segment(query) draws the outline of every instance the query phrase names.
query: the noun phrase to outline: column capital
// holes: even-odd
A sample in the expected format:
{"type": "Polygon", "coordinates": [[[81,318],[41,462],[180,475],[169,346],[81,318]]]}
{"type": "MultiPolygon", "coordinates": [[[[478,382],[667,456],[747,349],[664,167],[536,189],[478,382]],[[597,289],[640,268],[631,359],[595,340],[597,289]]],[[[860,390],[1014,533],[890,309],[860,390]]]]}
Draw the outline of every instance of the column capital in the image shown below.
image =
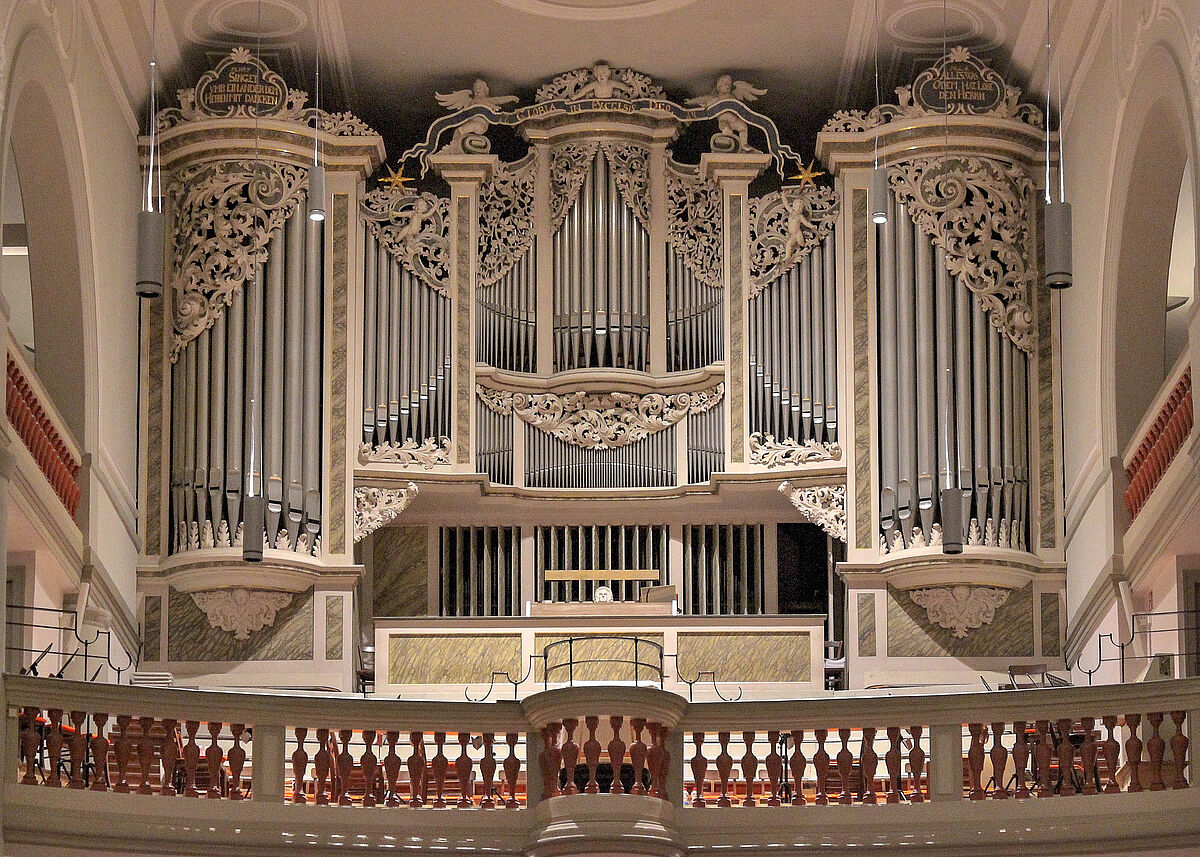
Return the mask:
{"type": "Polygon", "coordinates": [[[499,157],[491,154],[480,154],[476,155],[441,152],[429,156],[428,161],[439,174],[451,185],[464,183],[478,185],[490,180],[499,166],[499,157]]]}
{"type": "Polygon", "coordinates": [[[715,181],[720,185],[741,183],[747,184],[759,175],[771,162],[772,156],[765,153],[750,152],[732,153],[716,153],[710,152],[702,154],[700,162],[700,173],[703,178],[715,181]]]}

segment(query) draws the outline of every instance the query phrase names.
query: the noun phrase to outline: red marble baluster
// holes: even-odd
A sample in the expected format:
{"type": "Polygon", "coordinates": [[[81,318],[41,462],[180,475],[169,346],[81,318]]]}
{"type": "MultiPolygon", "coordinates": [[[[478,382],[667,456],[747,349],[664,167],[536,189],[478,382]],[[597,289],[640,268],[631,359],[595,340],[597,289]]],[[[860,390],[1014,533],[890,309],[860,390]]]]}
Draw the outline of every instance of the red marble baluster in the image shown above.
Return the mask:
{"type": "Polygon", "coordinates": [[[765,805],[772,806],[780,806],[781,802],[779,794],[783,768],[783,759],[778,752],[778,747],[780,731],[768,731],[768,744],[771,749],[765,759],[765,765],[770,786],[770,794],[765,805]]]}
{"type": "Polygon", "coordinates": [[[61,728],[61,722],[63,713],[62,709],[49,709],[47,713],[50,725],[46,740],[49,757],[49,771],[43,785],[51,787],[61,787],[61,780],[59,774],[59,767],[64,740],[61,728]]]}
{"type": "Polygon", "coordinates": [[[544,754],[544,776],[546,787],[543,798],[560,796],[564,793],[560,787],[560,772],[562,768],[563,754],[558,744],[559,735],[563,725],[558,722],[554,722],[547,725],[544,731],[544,739],[546,743],[544,754]]]}
{"type": "Polygon", "coordinates": [[[316,735],[317,745],[317,751],[314,757],[315,781],[314,789],[315,805],[328,805],[330,796],[326,793],[325,785],[331,771],[332,759],[329,750],[329,740],[330,730],[323,728],[319,728],[316,735]]]}
{"type": "Polygon", "coordinates": [[[107,713],[93,713],[93,719],[95,726],[95,731],[91,741],[91,750],[95,766],[90,791],[108,791],[108,779],[109,739],[104,735],[104,730],[108,717],[107,713]]]}
{"type": "Polygon", "coordinates": [[[157,767],[154,743],[151,734],[154,723],[153,717],[139,717],[142,734],[137,746],[137,754],[140,771],[141,781],[136,794],[145,795],[153,794],[151,779],[157,767]]]}
{"type": "Polygon", "coordinates": [[[1138,733],[1141,719],[1141,714],[1126,714],[1124,723],[1130,732],[1130,737],[1126,740],[1125,745],[1127,764],[1130,771],[1130,780],[1127,788],[1127,792],[1139,792],[1143,790],[1143,786],[1141,782],[1141,766],[1143,743],[1138,733]]]}
{"type": "Polygon", "coordinates": [[[814,734],[818,744],[818,749],[814,756],[813,761],[816,774],[816,791],[815,804],[821,806],[828,805],[829,800],[827,785],[830,757],[824,746],[828,735],[828,729],[816,729],[814,734]]]}
{"type": "MultiPolygon", "coordinates": [[[[185,727],[188,737],[188,742],[184,749],[185,775],[185,797],[199,797],[199,793],[196,787],[196,781],[201,751],[196,741],[196,736],[200,725],[199,721],[190,720],[185,722],[185,727]]],[[[124,780],[123,773],[120,779],[124,780]]],[[[119,753],[118,760],[120,767],[119,753]]]]}
{"type": "Polygon", "coordinates": [[[1091,717],[1082,717],[1081,724],[1084,735],[1084,740],[1080,748],[1080,753],[1083,770],[1082,795],[1093,795],[1099,792],[1096,786],[1097,774],[1096,770],[1097,754],[1097,747],[1094,734],[1095,719],[1091,717]]]}
{"type": "Polygon", "coordinates": [[[890,746],[885,755],[885,766],[888,772],[889,785],[886,803],[891,804],[898,804],[901,799],[902,756],[901,743],[901,731],[899,727],[888,727],[886,731],[890,746]]]}
{"type": "Polygon", "coordinates": [[[692,732],[692,738],[695,750],[690,764],[695,792],[695,796],[691,805],[698,808],[703,808],[707,805],[704,796],[704,787],[708,766],[708,762],[703,754],[704,732],[692,732]]]}
{"type": "Polygon", "coordinates": [[[494,780],[497,763],[494,752],[494,733],[484,732],[482,738],[484,753],[480,763],[480,768],[483,784],[483,793],[480,804],[482,809],[494,809],[496,805],[494,794],[494,780]]]}
{"type": "MultiPolygon", "coordinates": [[[[350,781],[353,773],[354,763],[349,747],[353,734],[353,729],[342,729],[337,732],[337,737],[340,741],[340,750],[336,755],[335,759],[337,779],[336,784],[336,803],[340,806],[351,806],[353,802],[350,790],[350,781]]],[[[338,750],[338,745],[335,740],[334,748],[338,750]]]]}
{"type": "Polygon", "coordinates": [[[241,786],[242,782],[242,773],[246,758],[246,750],[240,745],[241,737],[245,730],[244,724],[229,724],[233,743],[227,754],[230,776],[229,783],[230,787],[228,796],[232,800],[241,800],[244,796],[241,786]]]}
{"type": "Polygon", "coordinates": [[[585,723],[589,736],[583,747],[584,758],[588,769],[588,779],[585,789],[585,794],[599,794],[599,789],[596,774],[602,747],[596,737],[599,721],[599,716],[585,716],[585,723]]]}
{"type": "Polygon", "coordinates": [[[981,739],[982,725],[977,723],[969,723],[968,728],[970,736],[970,744],[968,752],[968,768],[971,787],[970,794],[970,800],[982,800],[986,797],[986,793],[981,783],[984,760],[984,753],[983,744],[981,739]]]}
{"type": "Polygon", "coordinates": [[[864,804],[873,805],[877,804],[878,798],[875,788],[875,776],[879,757],[874,749],[874,741],[877,730],[875,727],[864,727],[860,753],[861,773],[864,790],[862,801],[864,804]]]}
{"type": "Polygon", "coordinates": [[[67,742],[70,755],[70,778],[67,788],[81,790],[85,788],[82,775],[83,769],[83,759],[87,745],[87,735],[84,726],[87,716],[85,712],[79,711],[71,711],[70,718],[74,731],[67,742]]]}
{"type": "Polygon", "coordinates": [[[650,796],[664,799],[666,795],[662,786],[661,769],[663,748],[660,732],[660,724],[656,722],[647,723],[650,739],[650,744],[647,750],[647,767],[651,776],[650,796]]]}
{"type": "Polygon", "coordinates": [[[1070,739],[1070,735],[1074,720],[1070,718],[1064,718],[1057,721],[1061,739],[1058,745],[1058,757],[1060,777],[1059,795],[1070,796],[1078,794],[1074,783],[1074,764],[1075,748],[1070,739]]]}
{"type": "Polygon", "coordinates": [[[610,727],[614,736],[607,746],[610,763],[613,773],[613,780],[610,790],[610,794],[623,794],[623,789],[620,776],[626,752],[626,745],[620,736],[623,720],[622,716],[610,716],[610,727]]]}
{"type": "Polygon", "coordinates": [[[803,790],[803,776],[808,762],[802,752],[802,744],[804,734],[803,730],[792,730],[791,734],[793,745],[793,750],[789,764],[793,781],[793,791],[791,804],[795,806],[806,805],[806,800],[803,790]]]}
{"type": "Polygon", "coordinates": [[[179,752],[177,727],[179,721],[166,717],[162,722],[164,734],[160,748],[160,754],[163,773],[160,790],[160,795],[167,796],[173,796],[177,794],[174,784],[175,774],[179,752]]]}
{"type": "Polygon", "coordinates": [[[424,733],[417,731],[412,731],[409,736],[410,745],[412,749],[406,764],[410,782],[410,806],[419,807],[424,804],[426,797],[426,760],[424,746],[424,733]]]}
{"type": "MultiPolygon", "coordinates": [[[[1003,722],[995,722],[991,724],[992,746],[989,755],[991,762],[995,787],[992,794],[993,799],[1004,799],[1010,796],[1005,781],[1008,757],[1008,751],[1002,741],[1006,726],[1003,722]]],[[[983,737],[986,743],[986,732],[983,737]]]]}
{"type": "Polygon", "coordinates": [[[921,745],[920,741],[924,728],[920,726],[910,726],[909,732],[913,742],[913,746],[909,754],[909,764],[913,780],[913,792],[911,800],[914,804],[924,802],[925,796],[922,784],[925,768],[925,761],[926,755],[921,745]]]}
{"type": "Polygon", "coordinates": [[[129,785],[127,780],[128,766],[132,756],[133,746],[132,740],[128,735],[128,730],[132,720],[130,715],[118,715],[117,720],[118,735],[114,745],[114,757],[117,764],[118,780],[113,790],[119,793],[129,793],[129,785]]]}
{"type": "Polygon", "coordinates": [[[575,770],[578,763],[579,753],[579,747],[575,742],[573,736],[574,731],[578,726],[578,718],[565,718],[562,723],[566,733],[566,738],[561,747],[562,765],[566,775],[566,781],[562,794],[569,795],[579,794],[579,789],[575,782],[575,770]]]}
{"type": "Polygon", "coordinates": [[[647,746],[642,742],[641,734],[646,725],[645,718],[631,718],[630,722],[634,739],[629,748],[631,764],[633,768],[633,780],[631,794],[636,795],[646,795],[647,791],[643,782],[643,772],[647,756],[647,746]]]}
{"type": "Polygon", "coordinates": [[[1184,721],[1186,712],[1182,710],[1177,710],[1169,713],[1176,730],[1170,741],[1175,766],[1174,771],[1174,777],[1171,785],[1173,789],[1185,789],[1190,787],[1185,775],[1187,764],[1187,752],[1190,742],[1184,731],[1184,721]]]}
{"type": "Polygon", "coordinates": [[[435,799],[432,805],[436,808],[445,808],[447,804],[443,796],[445,780],[449,765],[448,760],[444,753],[444,745],[446,736],[446,732],[434,732],[434,739],[437,752],[431,761],[431,766],[434,778],[435,799]]]}
{"type": "Polygon", "coordinates": [[[473,767],[473,763],[467,752],[467,745],[470,740],[470,732],[457,732],[460,748],[460,753],[454,764],[455,772],[460,794],[456,806],[460,808],[469,808],[474,806],[473,789],[470,777],[473,767]]]}
{"type": "Polygon", "coordinates": [[[750,807],[756,806],[754,791],[758,768],[758,761],[754,751],[754,745],[756,733],[752,731],[743,731],[742,736],[745,752],[740,761],[740,766],[745,787],[745,793],[741,806],[750,807]]]}
{"type": "Polygon", "coordinates": [[[1150,791],[1158,791],[1166,788],[1163,778],[1163,760],[1165,755],[1166,743],[1159,733],[1160,727],[1163,720],[1163,714],[1155,712],[1147,715],[1152,731],[1151,737],[1146,741],[1146,748],[1150,758],[1150,783],[1148,787],[1150,791]]]}
{"type": "Polygon", "coordinates": [[[841,747],[836,757],[836,762],[842,784],[842,790],[839,797],[839,804],[848,805],[853,802],[853,789],[852,774],[854,757],[848,746],[848,743],[852,733],[850,728],[840,728],[838,732],[841,743],[841,747]]]}
{"type": "Polygon", "coordinates": [[[293,774],[293,791],[292,802],[298,804],[307,804],[307,799],[305,792],[305,781],[309,759],[308,755],[305,749],[305,743],[308,730],[302,726],[294,729],[297,746],[291,757],[291,762],[293,774]]]}
{"type": "Polygon", "coordinates": [[[721,751],[715,761],[720,783],[720,792],[717,803],[717,807],[728,807],[732,805],[728,792],[728,786],[733,764],[733,760],[728,751],[730,732],[718,732],[718,740],[721,751]]]}
{"type": "Polygon", "coordinates": [[[23,727],[20,732],[20,739],[21,755],[24,761],[25,771],[20,782],[25,785],[36,785],[37,757],[42,741],[42,736],[37,727],[37,722],[41,709],[33,707],[24,707],[22,717],[23,727]]]}
{"type": "Polygon", "coordinates": [[[388,731],[386,736],[388,745],[388,753],[382,762],[385,774],[387,791],[385,805],[389,807],[395,807],[401,805],[398,793],[398,779],[401,766],[401,760],[396,748],[400,735],[399,731],[388,731]]]}
{"type": "Polygon", "coordinates": [[[1114,714],[1102,717],[1102,722],[1107,730],[1107,736],[1102,744],[1102,751],[1108,776],[1108,780],[1103,791],[1107,794],[1118,793],[1122,790],[1116,779],[1119,762],[1120,743],[1115,736],[1115,732],[1117,725],[1117,718],[1114,714]]]}
{"type": "Polygon", "coordinates": [[[515,751],[519,738],[519,733],[506,733],[506,742],[509,748],[509,755],[504,759],[503,767],[508,789],[508,797],[505,807],[511,809],[517,809],[520,805],[516,795],[516,790],[520,767],[520,761],[517,757],[515,751]]]}
{"type": "Polygon", "coordinates": [[[1016,781],[1015,797],[1019,799],[1025,799],[1031,796],[1027,786],[1027,777],[1029,750],[1026,737],[1026,721],[1013,721],[1014,742],[1012,756],[1015,771],[1016,781]]]}
{"type": "Polygon", "coordinates": [[[660,784],[660,797],[665,800],[670,800],[669,773],[672,767],[668,741],[670,729],[665,725],[660,725],[658,731],[659,753],[659,761],[658,770],[653,774],[660,784]]]}
{"type": "Polygon", "coordinates": [[[223,760],[223,753],[217,739],[223,728],[223,724],[219,722],[208,722],[206,726],[211,738],[210,746],[205,751],[205,757],[210,783],[207,795],[208,799],[219,799],[221,795],[220,781],[221,767],[223,760]]]}
{"type": "Polygon", "coordinates": [[[1037,720],[1036,725],[1039,740],[1034,752],[1035,761],[1037,768],[1037,778],[1038,784],[1036,793],[1039,798],[1052,796],[1054,792],[1050,782],[1051,770],[1051,760],[1053,756],[1052,743],[1052,737],[1049,732],[1049,720],[1037,720]]]}
{"type": "MultiPolygon", "coordinates": [[[[340,748],[338,739],[345,730],[331,730],[329,739],[330,751],[330,803],[334,805],[342,805],[343,798],[349,799],[348,790],[348,779],[343,773],[342,766],[344,762],[342,758],[343,754],[349,755],[348,749],[340,748]]],[[[348,738],[345,743],[348,747],[348,738]]],[[[352,759],[350,765],[352,771],[352,759]]]]}
{"type": "Polygon", "coordinates": [[[373,747],[377,736],[376,730],[364,730],[362,736],[365,749],[360,758],[360,764],[364,779],[364,792],[362,806],[371,808],[377,804],[377,796],[375,787],[377,776],[377,758],[373,751],[373,747]]]}

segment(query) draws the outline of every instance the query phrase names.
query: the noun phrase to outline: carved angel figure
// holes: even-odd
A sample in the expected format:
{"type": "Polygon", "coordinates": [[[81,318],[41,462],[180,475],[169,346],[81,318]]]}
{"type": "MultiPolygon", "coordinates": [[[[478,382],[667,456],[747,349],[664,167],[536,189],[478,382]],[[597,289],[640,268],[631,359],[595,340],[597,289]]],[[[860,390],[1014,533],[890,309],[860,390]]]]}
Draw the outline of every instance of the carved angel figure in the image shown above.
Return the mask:
{"type": "MultiPolygon", "coordinates": [[[[438,103],[452,112],[458,112],[474,106],[486,106],[494,109],[518,100],[517,96],[491,96],[488,84],[483,79],[476,79],[470,89],[459,90],[448,94],[435,93],[438,103]]],[[[489,123],[486,117],[476,116],[470,118],[454,129],[452,138],[445,151],[458,154],[464,153],[463,139],[470,136],[481,137],[486,134],[489,123]]]]}
{"type": "Polygon", "coordinates": [[[594,65],[592,71],[593,79],[579,89],[574,96],[574,99],[588,98],[605,99],[617,97],[618,93],[623,96],[629,97],[633,94],[630,86],[618,80],[613,80],[611,67],[606,63],[601,62],[594,65]]]}
{"type": "MultiPolygon", "coordinates": [[[[733,98],[746,104],[767,93],[766,89],[757,88],[745,81],[734,81],[729,74],[722,74],[716,80],[713,93],[690,98],[685,103],[703,108],[719,101],[733,98]]],[[[736,139],[743,150],[749,148],[748,139],[749,126],[741,117],[732,112],[723,112],[716,117],[720,132],[736,139]]]]}
{"type": "Polygon", "coordinates": [[[784,202],[788,212],[787,229],[787,237],[783,255],[783,259],[791,259],[793,253],[799,251],[804,245],[806,235],[816,232],[817,228],[811,217],[811,207],[806,199],[801,195],[784,202]]]}

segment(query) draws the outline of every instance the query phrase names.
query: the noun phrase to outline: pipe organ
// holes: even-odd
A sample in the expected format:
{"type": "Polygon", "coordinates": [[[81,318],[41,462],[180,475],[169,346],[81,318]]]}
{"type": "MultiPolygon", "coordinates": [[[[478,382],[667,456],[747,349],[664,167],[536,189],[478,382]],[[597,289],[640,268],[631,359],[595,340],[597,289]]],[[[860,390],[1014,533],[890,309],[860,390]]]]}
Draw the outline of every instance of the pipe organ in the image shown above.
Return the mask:
{"type": "MultiPolygon", "coordinates": [[[[164,596],[232,587],[299,593],[320,585],[374,604],[369,588],[396,586],[416,614],[525,619],[527,602],[591,601],[606,586],[618,605],[639,600],[648,585],[674,586],[678,610],[699,618],[773,614],[800,558],[781,556],[776,524],[806,521],[824,532],[788,543],[829,546],[822,563],[806,570],[825,592],[852,653],[858,621],[893,622],[932,590],[1028,605],[1061,589],[1050,307],[1040,279],[1036,177],[1041,165],[1040,112],[961,49],[930,68],[890,106],[837,113],[816,138],[815,155],[828,177],[802,159],[751,101],[762,91],[723,75],[710,93],[678,103],[644,73],[597,64],[553,77],[524,106],[483,83],[438,98],[447,109],[381,182],[370,178],[384,161],[383,141],[352,116],[304,109],[302,94],[287,90],[271,111],[208,106],[191,91],[160,117],[172,214],[171,304],[147,327],[147,584],[164,596]],[[266,498],[264,567],[238,562],[246,496],[266,498]],[[324,224],[304,217],[313,132],[330,177],[324,224]],[[868,186],[877,159],[888,176],[887,222],[869,222],[868,186]],[[990,100],[931,101],[941,79],[974,80],[990,100]],[[491,152],[490,126],[513,129],[505,160],[491,152]]],[[[243,51],[213,69],[214,80],[236,67],[271,82],[273,72],[243,51]]],[[[793,585],[789,603],[816,603],[793,585]]]]}

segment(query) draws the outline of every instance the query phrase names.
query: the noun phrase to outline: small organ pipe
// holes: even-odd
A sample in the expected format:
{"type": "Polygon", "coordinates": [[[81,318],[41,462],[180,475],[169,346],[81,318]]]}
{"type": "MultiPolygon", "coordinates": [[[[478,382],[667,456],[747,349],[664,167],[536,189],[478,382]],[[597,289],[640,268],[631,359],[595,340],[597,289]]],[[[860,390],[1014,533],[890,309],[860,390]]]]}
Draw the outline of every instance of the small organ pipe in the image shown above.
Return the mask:
{"type": "MultiPolygon", "coordinates": [[[[286,524],[291,548],[295,548],[303,524],[304,490],[302,479],[303,445],[303,378],[297,374],[303,365],[303,337],[304,315],[294,302],[289,301],[290,308],[285,317],[285,357],[283,374],[277,382],[284,388],[284,422],[283,467],[286,495],[286,524]]],[[[293,217],[287,223],[286,266],[286,285],[288,294],[303,294],[306,250],[305,243],[305,225],[308,221],[306,217],[293,217]]]]}
{"type": "Polygon", "coordinates": [[[271,253],[266,264],[265,331],[265,372],[263,378],[263,462],[266,496],[266,534],[269,545],[276,547],[276,537],[280,529],[283,509],[282,447],[283,443],[283,357],[284,273],[286,254],[285,233],[279,232],[271,240],[271,253]]]}
{"type": "Polygon", "coordinates": [[[897,371],[896,265],[895,260],[896,247],[897,213],[894,198],[889,198],[891,212],[887,223],[877,228],[879,247],[879,294],[878,309],[880,338],[879,385],[880,395],[881,499],[881,522],[888,544],[892,543],[897,522],[896,489],[898,478],[897,421],[896,412],[898,404],[897,371]]]}
{"type": "Polygon", "coordinates": [[[935,361],[932,247],[925,237],[914,225],[914,239],[916,286],[916,362],[917,474],[916,478],[917,498],[922,530],[927,542],[932,538],[936,499],[936,471],[937,465],[935,419],[935,392],[936,376],[935,361]]]}
{"type": "MultiPolygon", "coordinates": [[[[951,283],[954,299],[954,336],[955,410],[957,417],[957,461],[959,486],[963,491],[965,509],[963,518],[964,524],[970,520],[970,505],[973,499],[974,485],[973,471],[974,455],[972,418],[971,329],[971,307],[972,297],[969,290],[955,278],[951,283]]],[[[945,269],[945,251],[938,250],[937,263],[941,269],[945,269]]]]}
{"type": "Polygon", "coordinates": [[[916,443],[914,288],[913,225],[905,205],[899,205],[897,216],[897,275],[898,401],[897,415],[899,430],[897,443],[899,475],[897,486],[897,506],[905,547],[912,543],[913,512],[915,507],[916,443]]]}
{"type": "Polygon", "coordinates": [[[181,483],[183,487],[185,519],[190,529],[193,522],[197,522],[196,496],[193,487],[193,477],[195,472],[196,416],[196,394],[197,356],[198,342],[188,343],[183,353],[184,367],[184,452],[182,478],[181,483]]]}
{"type": "Polygon", "coordinates": [[[999,338],[989,334],[987,352],[988,413],[989,447],[988,465],[991,484],[989,500],[990,516],[998,529],[1000,521],[1003,480],[1003,469],[1001,396],[1000,345],[999,338]]]}
{"type": "Polygon", "coordinates": [[[195,343],[195,369],[196,373],[195,386],[196,401],[195,408],[195,468],[190,474],[192,491],[195,497],[197,523],[203,532],[205,521],[211,521],[209,510],[207,487],[207,479],[209,442],[209,382],[211,329],[198,336],[195,343]]]}
{"type": "Polygon", "coordinates": [[[824,388],[826,441],[838,442],[837,363],[836,331],[837,326],[836,275],[836,249],[834,233],[832,229],[824,242],[823,266],[824,312],[823,329],[825,360],[825,381],[824,388]]]}
{"type": "Polygon", "coordinates": [[[988,497],[990,489],[989,456],[987,345],[989,326],[986,316],[976,299],[972,296],[972,420],[974,436],[974,451],[975,515],[982,531],[988,516],[988,497]]]}
{"type": "Polygon", "coordinates": [[[246,291],[245,287],[235,294],[227,311],[228,315],[227,339],[228,345],[226,405],[226,462],[225,485],[226,508],[230,532],[231,546],[237,541],[237,528],[241,518],[241,503],[244,484],[243,459],[243,439],[247,435],[244,423],[245,371],[245,313],[246,291]]]}
{"type": "Polygon", "coordinates": [[[939,247],[934,255],[933,265],[935,278],[936,336],[935,350],[936,360],[934,371],[936,375],[938,474],[938,485],[945,490],[958,487],[955,384],[953,361],[956,353],[954,346],[954,296],[948,271],[944,263],[944,252],[939,247]]]}
{"type": "Polygon", "coordinates": [[[793,288],[798,297],[799,313],[794,318],[799,318],[799,367],[800,416],[802,420],[803,437],[812,437],[813,391],[812,387],[813,367],[812,349],[813,341],[812,335],[811,272],[816,261],[811,253],[801,264],[793,279],[793,288]]]}
{"type": "MultiPolygon", "coordinates": [[[[231,529],[237,525],[227,520],[223,511],[223,497],[225,462],[225,428],[226,370],[228,310],[216,318],[211,331],[212,342],[211,353],[209,423],[210,452],[207,485],[213,526],[216,531],[221,521],[225,520],[231,529]]],[[[222,546],[222,540],[218,537],[215,545],[222,546]]]]}
{"type": "Polygon", "coordinates": [[[364,298],[363,302],[364,322],[363,350],[364,354],[363,440],[370,444],[379,443],[382,439],[375,438],[374,398],[373,380],[375,376],[376,356],[375,352],[376,340],[374,333],[377,325],[376,312],[376,295],[379,277],[377,269],[378,254],[376,247],[377,242],[372,232],[368,229],[365,236],[364,251],[365,272],[364,277],[364,298]]]}
{"type": "Polygon", "coordinates": [[[303,400],[304,428],[303,482],[305,489],[305,529],[308,536],[308,551],[314,552],[321,516],[320,470],[322,390],[322,304],[321,271],[323,229],[319,222],[309,221],[307,226],[304,297],[304,396],[303,400]]]}

